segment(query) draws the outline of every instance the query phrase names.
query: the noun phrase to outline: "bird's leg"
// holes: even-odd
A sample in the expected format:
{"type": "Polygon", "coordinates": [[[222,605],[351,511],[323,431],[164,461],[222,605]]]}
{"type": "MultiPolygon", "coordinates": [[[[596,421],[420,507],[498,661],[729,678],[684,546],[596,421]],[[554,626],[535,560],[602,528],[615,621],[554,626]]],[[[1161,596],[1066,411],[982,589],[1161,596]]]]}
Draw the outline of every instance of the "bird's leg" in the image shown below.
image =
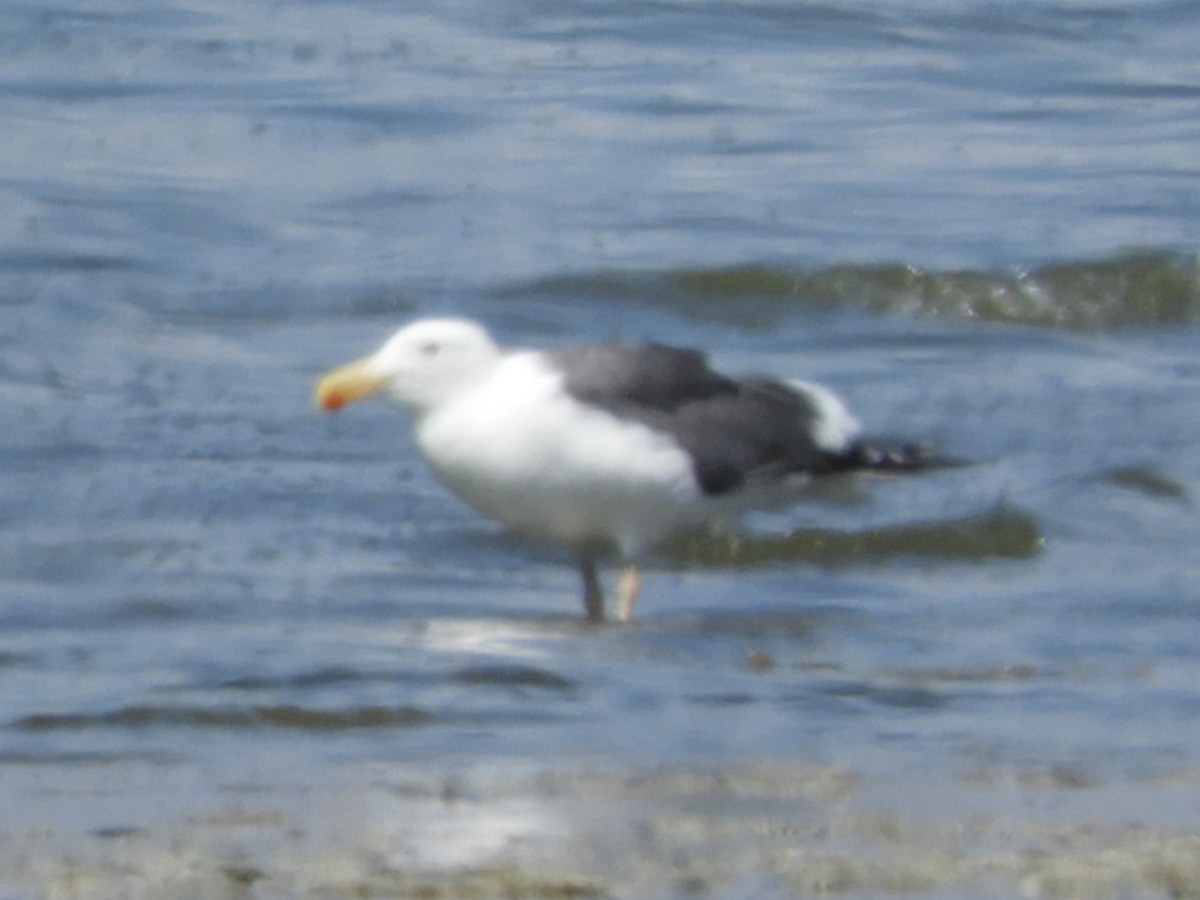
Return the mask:
{"type": "Polygon", "coordinates": [[[625,567],[620,576],[617,585],[617,593],[618,619],[623,622],[628,622],[632,620],[635,604],[642,586],[642,574],[639,568],[634,564],[630,563],[625,567]]]}
{"type": "Polygon", "coordinates": [[[602,622],[605,616],[603,590],[597,572],[595,561],[589,556],[579,556],[579,569],[583,583],[583,598],[585,609],[585,617],[590,622],[602,622]]]}

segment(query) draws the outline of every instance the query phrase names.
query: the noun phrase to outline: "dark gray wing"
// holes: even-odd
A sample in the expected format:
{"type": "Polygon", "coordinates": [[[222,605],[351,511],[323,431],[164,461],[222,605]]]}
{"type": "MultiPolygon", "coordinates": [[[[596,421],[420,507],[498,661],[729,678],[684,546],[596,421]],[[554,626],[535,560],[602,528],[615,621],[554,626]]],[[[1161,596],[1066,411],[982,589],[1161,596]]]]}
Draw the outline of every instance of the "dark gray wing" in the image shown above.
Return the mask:
{"type": "Polygon", "coordinates": [[[690,456],[696,477],[705,494],[716,495],[736,490],[750,482],[769,481],[800,473],[817,474],[850,468],[855,446],[834,453],[817,446],[814,430],[821,411],[814,399],[782,382],[766,378],[731,379],[713,370],[702,353],[651,343],[630,345],[598,344],[551,352],[551,360],[564,374],[566,391],[578,400],[668,433],[690,456]]]}
{"type": "Polygon", "coordinates": [[[550,356],[554,364],[564,373],[566,390],[576,399],[611,411],[634,416],[649,410],[671,412],[686,404],[736,392],[736,383],[711,369],[703,353],[654,343],[631,344],[608,344],[585,345],[552,352],[550,356]]]}

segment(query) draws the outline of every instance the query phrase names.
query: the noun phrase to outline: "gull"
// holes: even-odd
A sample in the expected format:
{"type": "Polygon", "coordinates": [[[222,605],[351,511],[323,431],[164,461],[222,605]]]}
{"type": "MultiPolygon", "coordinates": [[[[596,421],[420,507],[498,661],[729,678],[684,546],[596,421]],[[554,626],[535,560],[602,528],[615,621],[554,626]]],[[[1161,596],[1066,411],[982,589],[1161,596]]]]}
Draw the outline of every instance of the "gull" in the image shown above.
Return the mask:
{"type": "Polygon", "coordinates": [[[578,564],[586,619],[597,623],[605,618],[605,600],[596,560],[615,550],[625,564],[615,587],[618,620],[631,621],[643,580],[638,560],[669,537],[755,509],[787,503],[816,478],[858,470],[899,471],[923,467],[921,451],[910,447],[885,452],[863,442],[860,425],[834,393],[814,383],[760,376],[736,377],[716,372],[702,352],[655,343],[598,343],[548,350],[501,347],[480,324],[467,319],[435,318],[416,321],[398,330],[373,354],[328,372],[315,387],[316,406],[330,413],[370,395],[382,394],[412,413],[417,447],[438,480],[474,509],[520,535],[569,547],[578,564]]]}

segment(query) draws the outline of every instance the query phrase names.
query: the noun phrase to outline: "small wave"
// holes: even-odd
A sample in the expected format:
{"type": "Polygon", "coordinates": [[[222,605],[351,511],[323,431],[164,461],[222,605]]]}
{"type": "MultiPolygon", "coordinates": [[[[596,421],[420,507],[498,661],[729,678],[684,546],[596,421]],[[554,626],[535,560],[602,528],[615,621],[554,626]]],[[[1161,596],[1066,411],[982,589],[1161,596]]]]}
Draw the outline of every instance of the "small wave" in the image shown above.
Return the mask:
{"type": "Polygon", "coordinates": [[[1168,251],[1140,251],[1102,260],[1048,264],[1025,272],[932,271],[905,264],[841,265],[811,271],[762,265],[633,272],[603,271],[550,277],[504,287],[496,293],[501,297],[567,297],[604,302],[655,302],[686,308],[690,315],[728,316],[736,302],[738,315],[761,315],[763,304],[816,310],[859,309],[880,313],[1015,323],[1071,329],[1092,329],[1200,322],[1200,270],[1196,259],[1168,251]]]}
{"type": "Polygon", "coordinates": [[[1191,499],[1186,487],[1164,474],[1154,467],[1143,465],[1117,466],[1098,475],[1098,480],[1124,489],[1133,491],[1150,498],[1177,502],[1189,506],[1191,499]]]}
{"type": "Polygon", "coordinates": [[[707,535],[690,536],[672,543],[665,550],[667,557],[695,566],[728,567],[750,567],[780,563],[809,562],[828,566],[879,563],[902,557],[946,560],[977,561],[994,558],[1021,559],[1033,557],[1041,551],[1044,540],[1036,520],[1030,513],[1002,504],[982,513],[953,519],[905,524],[853,532],[818,528],[798,529],[778,536],[722,537],[707,535]]]}
{"type": "Polygon", "coordinates": [[[483,665],[464,668],[454,673],[451,679],[459,683],[470,686],[486,686],[506,688],[534,688],[552,690],[570,690],[577,686],[575,682],[549,670],[524,665],[483,665]]]}
{"type": "Polygon", "coordinates": [[[108,712],[94,713],[31,714],[17,720],[12,726],[20,730],[40,732],[97,728],[190,727],[231,729],[268,727],[320,731],[353,729],[410,727],[428,723],[433,718],[427,711],[411,706],[389,707],[373,706],[326,710],[290,705],[276,705],[247,708],[208,708],[136,705],[108,712]]]}
{"type": "Polygon", "coordinates": [[[88,274],[115,271],[137,271],[144,268],[142,261],[130,256],[111,254],[66,251],[52,252],[25,250],[0,251],[0,274],[42,274],[60,272],[71,272],[88,274]]]}

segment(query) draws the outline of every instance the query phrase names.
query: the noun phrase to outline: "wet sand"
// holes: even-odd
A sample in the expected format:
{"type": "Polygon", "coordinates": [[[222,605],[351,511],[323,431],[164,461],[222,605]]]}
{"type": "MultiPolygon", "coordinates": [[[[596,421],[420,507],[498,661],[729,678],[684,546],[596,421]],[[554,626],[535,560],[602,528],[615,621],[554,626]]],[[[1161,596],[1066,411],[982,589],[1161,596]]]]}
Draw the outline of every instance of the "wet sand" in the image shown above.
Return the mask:
{"type": "Polygon", "coordinates": [[[301,796],[262,796],[245,791],[218,811],[72,835],[66,831],[36,830],[0,834],[0,896],[6,898],[353,898],[878,896],[1107,898],[1200,896],[1200,830],[1185,823],[1200,802],[1200,773],[1183,772],[1142,782],[1097,783],[1088,772],[1069,769],[1022,771],[982,769],[938,784],[900,778],[874,780],[843,770],[795,762],[772,762],[717,771],[677,770],[625,775],[595,771],[450,775],[435,778],[385,775],[357,790],[323,786],[301,796]]]}

